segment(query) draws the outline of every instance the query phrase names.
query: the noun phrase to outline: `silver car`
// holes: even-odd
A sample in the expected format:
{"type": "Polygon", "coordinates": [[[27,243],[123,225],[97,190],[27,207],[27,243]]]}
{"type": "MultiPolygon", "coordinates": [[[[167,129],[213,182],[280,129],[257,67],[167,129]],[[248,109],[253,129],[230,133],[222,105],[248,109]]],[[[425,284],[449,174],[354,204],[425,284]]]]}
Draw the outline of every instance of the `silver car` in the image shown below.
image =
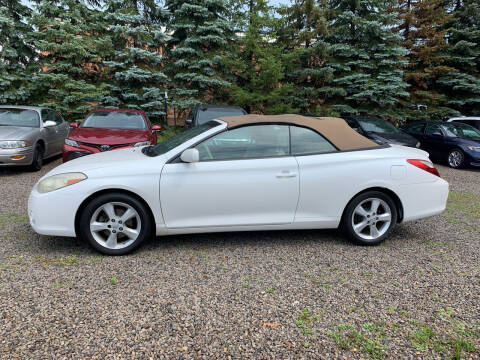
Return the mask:
{"type": "Polygon", "coordinates": [[[58,113],[48,108],[27,106],[6,106],[0,106],[0,166],[24,165],[28,166],[37,171],[41,169],[43,163],[43,159],[57,155],[61,153],[64,140],[69,131],[69,126],[58,113]]]}

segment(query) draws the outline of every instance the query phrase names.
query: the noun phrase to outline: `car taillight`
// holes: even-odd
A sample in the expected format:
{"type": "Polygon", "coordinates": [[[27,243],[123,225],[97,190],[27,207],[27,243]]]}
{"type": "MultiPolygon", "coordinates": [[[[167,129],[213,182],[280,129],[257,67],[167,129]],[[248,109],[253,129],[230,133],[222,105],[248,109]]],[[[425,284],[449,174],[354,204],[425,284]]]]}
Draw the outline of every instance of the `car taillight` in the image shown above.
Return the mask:
{"type": "Polygon", "coordinates": [[[408,159],[407,162],[415,166],[432,174],[440,177],[438,170],[434,167],[432,163],[428,161],[419,159],[408,159]]]}

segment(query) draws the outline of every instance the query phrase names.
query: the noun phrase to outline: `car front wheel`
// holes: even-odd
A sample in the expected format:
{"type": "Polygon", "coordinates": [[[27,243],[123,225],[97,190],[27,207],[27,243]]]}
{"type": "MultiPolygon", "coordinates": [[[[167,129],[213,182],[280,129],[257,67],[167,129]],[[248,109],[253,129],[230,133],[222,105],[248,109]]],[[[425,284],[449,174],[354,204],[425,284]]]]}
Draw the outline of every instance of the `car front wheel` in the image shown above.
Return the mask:
{"type": "Polygon", "coordinates": [[[152,225],[152,221],[148,211],[143,203],[131,195],[120,193],[111,193],[102,195],[92,200],[84,209],[80,217],[79,226],[79,234],[82,239],[86,240],[97,250],[102,253],[109,255],[124,255],[136,249],[151,233],[152,225]]]}
{"type": "Polygon", "coordinates": [[[33,156],[33,160],[31,166],[30,166],[32,171],[40,171],[43,165],[43,153],[44,155],[43,147],[39,144],[38,143],[35,147],[33,156]]]}
{"type": "Polygon", "coordinates": [[[464,155],[462,151],[458,149],[452,149],[448,154],[447,161],[449,166],[457,169],[463,167],[464,161],[464,155]]]}
{"type": "Polygon", "coordinates": [[[349,239],[358,244],[363,245],[377,245],[384,241],[395,227],[397,220],[397,212],[395,204],[391,198],[384,193],[377,191],[368,191],[357,196],[348,204],[342,219],[342,227],[349,239]]]}

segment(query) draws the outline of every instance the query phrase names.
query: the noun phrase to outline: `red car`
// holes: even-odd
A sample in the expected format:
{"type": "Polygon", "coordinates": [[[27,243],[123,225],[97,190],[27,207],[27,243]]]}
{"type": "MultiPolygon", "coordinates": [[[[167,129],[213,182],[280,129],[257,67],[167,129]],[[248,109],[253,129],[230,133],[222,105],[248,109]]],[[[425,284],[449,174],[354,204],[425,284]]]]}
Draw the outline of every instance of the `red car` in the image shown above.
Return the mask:
{"type": "Polygon", "coordinates": [[[152,125],[144,112],[140,110],[128,109],[109,109],[99,108],[91,111],[80,125],[77,123],[71,123],[70,127],[74,129],[69,133],[63,145],[63,162],[94,153],[137,146],[152,145],[157,144],[157,139],[156,132],[163,128],[159,125],[152,125]]]}

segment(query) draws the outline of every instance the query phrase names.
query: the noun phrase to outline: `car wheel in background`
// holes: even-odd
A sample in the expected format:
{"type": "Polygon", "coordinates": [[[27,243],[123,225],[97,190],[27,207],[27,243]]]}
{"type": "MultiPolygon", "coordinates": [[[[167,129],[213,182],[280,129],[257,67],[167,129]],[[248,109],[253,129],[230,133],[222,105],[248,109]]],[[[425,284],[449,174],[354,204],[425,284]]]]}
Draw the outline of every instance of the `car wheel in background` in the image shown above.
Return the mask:
{"type": "Polygon", "coordinates": [[[152,232],[152,221],[149,212],[143,203],[131,195],[120,193],[108,193],[100,196],[92,200],[83,210],[80,216],[79,225],[79,234],[82,239],[86,240],[97,250],[102,253],[110,255],[124,255],[136,249],[152,232]]]}
{"type": "Polygon", "coordinates": [[[464,163],[464,156],[463,152],[459,149],[452,149],[448,154],[447,158],[447,162],[450,167],[458,169],[459,168],[463,167],[464,163]]]}
{"type": "Polygon", "coordinates": [[[33,160],[31,166],[30,166],[33,171],[40,171],[43,165],[43,157],[44,151],[42,145],[38,144],[35,147],[33,156],[33,160]]]}
{"type": "Polygon", "coordinates": [[[342,228],[350,240],[357,244],[364,245],[376,245],[384,241],[389,235],[395,226],[397,221],[397,211],[395,203],[389,196],[382,192],[378,191],[367,191],[355,197],[346,207],[342,220],[342,228]]]}

